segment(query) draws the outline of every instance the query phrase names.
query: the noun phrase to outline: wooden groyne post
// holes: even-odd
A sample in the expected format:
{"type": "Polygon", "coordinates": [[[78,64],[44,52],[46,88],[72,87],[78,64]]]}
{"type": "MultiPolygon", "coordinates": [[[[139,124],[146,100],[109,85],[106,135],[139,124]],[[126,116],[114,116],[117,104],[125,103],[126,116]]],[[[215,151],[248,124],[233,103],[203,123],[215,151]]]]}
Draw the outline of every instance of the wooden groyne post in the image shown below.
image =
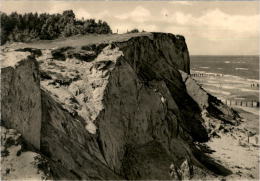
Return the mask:
{"type": "Polygon", "coordinates": [[[235,105],[245,107],[259,107],[259,101],[253,100],[237,100],[231,99],[233,100],[227,99],[222,99],[222,103],[223,101],[226,105],[230,106],[235,105]]]}

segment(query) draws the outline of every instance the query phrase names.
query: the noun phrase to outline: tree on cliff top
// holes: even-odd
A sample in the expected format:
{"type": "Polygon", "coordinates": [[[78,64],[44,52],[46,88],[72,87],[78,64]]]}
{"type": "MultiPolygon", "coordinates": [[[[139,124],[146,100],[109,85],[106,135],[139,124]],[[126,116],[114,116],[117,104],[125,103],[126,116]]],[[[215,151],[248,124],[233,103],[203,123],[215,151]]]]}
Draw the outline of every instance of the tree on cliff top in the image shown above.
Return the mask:
{"type": "Polygon", "coordinates": [[[0,11],[1,25],[1,45],[6,43],[8,41],[24,42],[32,40],[41,39],[45,39],[50,40],[55,39],[61,37],[67,37],[79,34],[86,34],[90,33],[103,34],[109,34],[113,32],[110,27],[105,21],[99,20],[96,23],[95,19],[80,20],[76,19],[74,12],[71,10],[67,10],[60,14],[52,14],[42,13],[44,14],[32,13],[19,14],[14,12],[9,15],[0,11]]]}
{"type": "Polygon", "coordinates": [[[126,33],[139,33],[139,30],[136,28],[135,28],[130,31],[126,33]]]}

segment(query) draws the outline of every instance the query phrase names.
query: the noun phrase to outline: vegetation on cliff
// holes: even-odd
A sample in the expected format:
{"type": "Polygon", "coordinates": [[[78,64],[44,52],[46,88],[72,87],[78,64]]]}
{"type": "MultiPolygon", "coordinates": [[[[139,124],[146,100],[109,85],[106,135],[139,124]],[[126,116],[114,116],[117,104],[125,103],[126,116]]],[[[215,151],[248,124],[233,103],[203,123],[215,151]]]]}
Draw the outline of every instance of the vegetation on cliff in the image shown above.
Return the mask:
{"type": "Polygon", "coordinates": [[[67,10],[60,14],[52,14],[42,13],[44,14],[32,13],[19,14],[14,12],[9,15],[0,11],[1,21],[1,45],[6,43],[7,41],[24,42],[37,39],[48,40],[52,40],[61,37],[68,37],[73,35],[94,33],[99,34],[107,34],[112,33],[110,26],[105,21],[99,20],[96,23],[95,19],[79,20],[75,18],[75,13],[71,10],[67,10]]]}

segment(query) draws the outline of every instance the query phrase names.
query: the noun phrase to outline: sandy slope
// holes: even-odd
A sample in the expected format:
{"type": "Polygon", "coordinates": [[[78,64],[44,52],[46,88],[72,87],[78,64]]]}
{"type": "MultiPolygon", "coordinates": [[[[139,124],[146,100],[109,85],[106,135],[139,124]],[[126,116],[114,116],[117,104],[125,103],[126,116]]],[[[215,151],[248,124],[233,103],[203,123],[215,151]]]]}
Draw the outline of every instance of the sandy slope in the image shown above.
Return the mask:
{"type": "MultiPolygon", "coordinates": [[[[211,139],[207,144],[210,148],[216,152],[208,155],[216,160],[216,161],[232,171],[234,173],[226,177],[220,177],[220,179],[233,180],[259,180],[259,145],[258,141],[259,135],[259,108],[235,106],[231,107],[236,110],[241,117],[242,122],[239,126],[232,128],[230,132],[226,131],[230,129],[223,128],[222,132],[218,134],[218,136],[211,139]]],[[[259,100],[259,89],[250,87],[250,83],[258,83],[258,80],[248,80],[235,76],[224,75],[220,76],[211,76],[211,74],[206,72],[197,72],[191,73],[204,73],[208,75],[204,77],[194,77],[202,86],[205,90],[212,94],[220,99],[238,99],[259,100]]]]}
{"type": "Polygon", "coordinates": [[[27,150],[22,137],[20,133],[13,129],[7,129],[0,125],[1,139],[1,164],[0,168],[1,176],[0,180],[43,180],[50,179],[48,171],[49,171],[47,164],[47,162],[44,157],[38,153],[31,151],[27,150]]]}
{"type": "Polygon", "coordinates": [[[229,133],[220,133],[220,138],[214,138],[206,144],[214,151],[210,156],[227,168],[231,170],[234,173],[224,178],[230,180],[249,180],[247,179],[259,180],[259,148],[258,137],[257,133],[259,132],[258,125],[258,116],[246,111],[239,109],[239,111],[243,121],[243,123],[236,128],[235,128],[229,133]],[[253,136],[253,135],[249,133],[257,134],[253,136]],[[248,140],[248,134],[249,136],[249,143],[248,140]]]}

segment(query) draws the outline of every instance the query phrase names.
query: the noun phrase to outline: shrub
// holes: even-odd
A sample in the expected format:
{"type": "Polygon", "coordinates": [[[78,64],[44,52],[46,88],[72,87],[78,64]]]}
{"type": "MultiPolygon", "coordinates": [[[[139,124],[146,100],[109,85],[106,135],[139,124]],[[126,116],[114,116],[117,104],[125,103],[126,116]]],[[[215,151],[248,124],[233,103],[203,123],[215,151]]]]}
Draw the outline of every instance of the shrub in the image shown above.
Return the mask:
{"type": "Polygon", "coordinates": [[[79,20],[75,18],[75,13],[71,10],[67,10],[60,14],[52,14],[42,13],[44,14],[32,13],[19,14],[14,12],[9,15],[0,11],[1,25],[1,45],[6,43],[7,41],[11,41],[24,42],[33,40],[38,39],[45,39],[50,40],[55,39],[61,37],[66,37],[81,34],[95,33],[98,34],[109,34],[113,32],[110,27],[105,21],[99,20],[96,23],[95,19],[89,19],[85,20],[83,19],[79,20]]]}
{"type": "Polygon", "coordinates": [[[139,30],[137,28],[135,28],[133,29],[128,33],[139,33],[139,30]]]}

